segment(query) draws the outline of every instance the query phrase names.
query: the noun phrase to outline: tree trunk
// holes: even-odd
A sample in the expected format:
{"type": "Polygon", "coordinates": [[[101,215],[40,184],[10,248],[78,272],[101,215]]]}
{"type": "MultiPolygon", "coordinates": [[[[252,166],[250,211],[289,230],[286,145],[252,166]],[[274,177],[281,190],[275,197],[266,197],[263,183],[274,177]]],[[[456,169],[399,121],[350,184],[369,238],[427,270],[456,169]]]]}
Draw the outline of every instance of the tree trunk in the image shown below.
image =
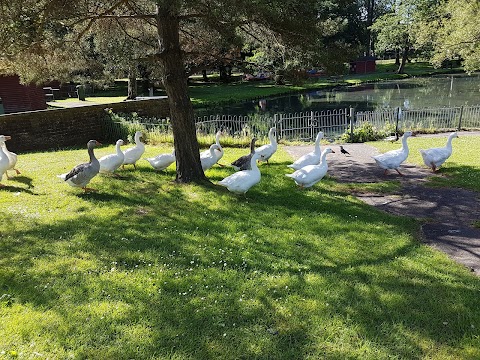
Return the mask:
{"type": "Polygon", "coordinates": [[[367,10],[366,29],[367,27],[367,55],[371,56],[372,55],[374,54],[374,37],[370,28],[374,22],[375,2],[375,0],[368,0],[366,8],[367,10]]]}
{"type": "Polygon", "coordinates": [[[229,82],[229,78],[227,68],[225,65],[221,64],[220,66],[219,64],[219,73],[220,81],[224,83],[228,83],[229,82]]]}
{"type": "Polygon", "coordinates": [[[193,108],[188,93],[187,78],[184,68],[183,56],[179,40],[179,20],[173,5],[168,4],[162,6],[157,3],[157,30],[159,46],[159,52],[158,56],[159,60],[162,79],[168,99],[170,107],[170,115],[173,132],[176,158],[176,181],[181,183],[198,182],[206,180],[200,161],[199,148],[196,136],[193,108]]]}
{"type": "Polygon", "coordinates": [[[202,70],[202,74],[203,80],[204,82],[208,82],[207,70],[203,69],[205,70],[202,70]]]}
{"type": "Polygon", "coordinates": [[[136,72],[131,69],[129,69],[128,78],[128,92],[127,99],[132,100],[134,100],[137,96],[137,91],[136,72]]]}
{"type": "Polygon", "coordinates": [[[395,65],[399,66],[400,64],[400,51],[397,47],[395,50],[395,65]]]}
{"type": "Polygon", "coordinates": [[[406,62],[406,61],[408,57],[409,48],[410,47],[406,46],[403,51],[401,61],[399,67],[397,71],[397,74],[402,74],[404,73],[404,69],[406,62]]]}

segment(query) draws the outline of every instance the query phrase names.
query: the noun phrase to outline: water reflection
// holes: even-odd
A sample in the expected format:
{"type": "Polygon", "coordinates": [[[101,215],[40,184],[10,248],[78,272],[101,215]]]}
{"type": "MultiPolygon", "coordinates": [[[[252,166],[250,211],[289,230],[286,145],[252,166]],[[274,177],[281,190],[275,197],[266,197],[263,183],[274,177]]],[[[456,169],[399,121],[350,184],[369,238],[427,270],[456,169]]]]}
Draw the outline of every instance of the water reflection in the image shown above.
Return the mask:
{"type": "Polygon", "coordinates": [[[358,111],[372,111],[400,107],[411,109],[434,107],[448,107],[466,105],[480,105],[480,74],[469,76],[465,74],[457,75],[445,75],[426,78],[414,78],[397,81],[382,82],[349,87],[340,87],[327,90],[310,91],[305,93],[258,100],[230,106],[196,112],[201,115],[218,114],[244,115],[286,113],[312,111],[353,107],[358,111]]]}

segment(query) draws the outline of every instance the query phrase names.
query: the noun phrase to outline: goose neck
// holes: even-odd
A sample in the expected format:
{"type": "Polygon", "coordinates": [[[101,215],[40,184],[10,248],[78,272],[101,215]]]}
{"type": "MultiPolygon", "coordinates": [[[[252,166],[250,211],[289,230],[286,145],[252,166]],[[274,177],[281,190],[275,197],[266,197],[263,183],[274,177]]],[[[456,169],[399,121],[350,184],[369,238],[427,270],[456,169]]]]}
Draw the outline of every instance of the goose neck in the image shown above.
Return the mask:
{"type": "Polygon", "coordinates": [[[402,149],[407,150],[408,150],[408,146],[407,141],[408,137],[403,136],[402,139],[402,149]]]}

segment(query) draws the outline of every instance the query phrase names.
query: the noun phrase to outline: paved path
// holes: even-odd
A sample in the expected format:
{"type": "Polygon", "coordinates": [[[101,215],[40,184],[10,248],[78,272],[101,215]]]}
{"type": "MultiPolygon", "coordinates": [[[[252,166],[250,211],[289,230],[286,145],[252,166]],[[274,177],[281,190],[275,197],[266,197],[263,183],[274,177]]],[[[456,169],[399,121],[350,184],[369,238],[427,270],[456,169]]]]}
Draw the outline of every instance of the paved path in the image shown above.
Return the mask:
{"type": "MultiPolygon", "coordinates": [[[[400,181],[402,186],[398,193],[390,194],[371,194],[359,193],[354,195],[366,203],[393,214],[403,216],[411,216],[423,221],[422,230],[425,243],[444,252],[453,259],[471,269],[475,274],[480,276],[480,229],[473,227],[473,222],[480,220],[480,194],[472,191],[454,188],[432,188],[424,186],[426,178],[433,175],[429,169],[405,163],[401,167],[402,177],[394,171],[385,176],[371,156],[379,153],[376,149],[368,145],[362,144],[348,144],[343,146],[350,152],[352,156],[346,156],[340,153],[339,145],[331,145],[336,154],[329,154],[329,175],[335,178],[338,182],[353,183],[367,183],[389,181],[400,181]]],[[[313,150],[313,146],[287,146],[286,151],[295,159],[313,150]]],[[[469,133],[461,136],[473,134],[469,133]]]]}

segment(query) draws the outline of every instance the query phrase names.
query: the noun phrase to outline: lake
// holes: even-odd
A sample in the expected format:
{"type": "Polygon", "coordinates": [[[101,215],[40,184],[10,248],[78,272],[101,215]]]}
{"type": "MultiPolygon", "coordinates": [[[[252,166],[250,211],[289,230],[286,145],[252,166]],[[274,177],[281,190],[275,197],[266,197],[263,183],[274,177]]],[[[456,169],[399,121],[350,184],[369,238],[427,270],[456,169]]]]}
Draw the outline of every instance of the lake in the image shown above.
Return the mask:
{"type": "Polygon", "coordinates": [[[403,80],[379,82],[347,87],[338,87],[333,89],[313,91],[297,94],[257,100],[199,112],[203,115],[223,114],[228,115],[241,115],[289,113],[312,111],[319,111],[338,108],[353,107],[358,111],[372,111],[400,107],[411,109],[461,106],[462,105],[480,105],[480,74],[471,75],[461,74],[453,74],[428,77],[411,78],[403,80]]]}

